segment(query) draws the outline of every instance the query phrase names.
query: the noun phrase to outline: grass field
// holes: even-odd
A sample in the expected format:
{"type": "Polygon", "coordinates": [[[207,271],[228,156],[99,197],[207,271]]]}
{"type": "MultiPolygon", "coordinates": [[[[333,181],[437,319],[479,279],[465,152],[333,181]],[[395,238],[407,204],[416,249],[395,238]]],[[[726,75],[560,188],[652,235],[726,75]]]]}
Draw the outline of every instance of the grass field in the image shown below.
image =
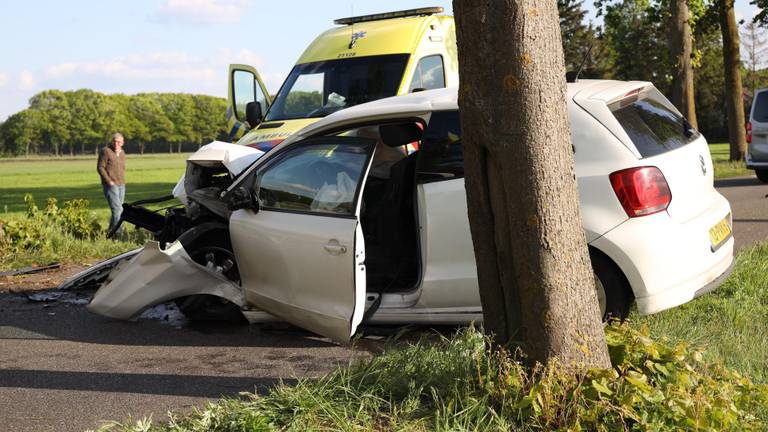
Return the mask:
{"type": "MultiPolygon", "coordinates": [[[[89,200],[92,208],[98,216],[106,218],[109,213],[101,188],[96,170],[96,157],[78,157],[73,159],[0,159],[0,216],[23,212],[25,208],[23,198],[26,193],[31,193],[39,204],[44,204],[47,197],[54,197],[60,201],[76,198],[84,198],[89,200]]],[[[129,155],[127,161],[127,173],[126,202],[168,194],[184,171],[187,154],[153,154],[143,156],[129,155]]],[[[728,143],[710,144],[716,179],[720,178],[753,174],[741,163],[728,162],[728,143]]]]}
{"type": "Polygon", "coordinates": [[[724,178],[749,175],[754,175],[753,170],[748,170],[743,162],[729,162],[729,143],[717,143],[715,144],[710,144],[709,146],[716,178],[724,178]]]}
{"type": "MultiPolygon", "coordinates": [[[[109,212],[96,169],[96,157],[86,158],[79,157],[72,159],[33,159],[29,160],[17,159],[0,160],[0,218],[20,213],[26,210],[23,198],[26,193],[32,194],[39,206],[45,204],[47,197],[56,197],[60,203],[66,199],[83,198],[89,200],[91,207],[100,218],[106,222],[109,212]]],[[[126,162],[126,202],[169,194],[185,169],[185,160],[189,154],[129,155],[126,162]]]]}

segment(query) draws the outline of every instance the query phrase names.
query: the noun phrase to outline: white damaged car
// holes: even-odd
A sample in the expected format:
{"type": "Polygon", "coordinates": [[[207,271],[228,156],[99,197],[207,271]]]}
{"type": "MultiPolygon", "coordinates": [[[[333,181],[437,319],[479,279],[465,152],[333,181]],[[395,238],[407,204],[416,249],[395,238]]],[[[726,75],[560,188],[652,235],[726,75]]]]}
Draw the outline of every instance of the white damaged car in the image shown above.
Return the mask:
{"type": "MultiPolygon", "coordinates": [[[[189,158],[186,175],[175,191],[185,205],[161,216],[137,206],[127,206],[127,220],[154,231],[157,241],[117,259],[64,283],[76,286],[101,271],[102,284],[88,307],[93,312],[120,319],[131,319],[154,304],[174,300],[190,318],[235,312],[253,321],[281,319],[341,342],[349,340],[361,323],[463,323],[483,319],[467,213],[456,88],[421,92],[360,105],[333,114],[309,126],[263,155],[249,148],[221,143],[206,147],[189,158]]],[[[730,204],[713,188],[713,168],[706,141],[652,85],[645,82],[585,81],[568,84],[569,106],[583,225],[594,269],[603,316],[625,317],[633,300],[643,315],[675,307],[719,286],[733,265],[730,204]]]]}

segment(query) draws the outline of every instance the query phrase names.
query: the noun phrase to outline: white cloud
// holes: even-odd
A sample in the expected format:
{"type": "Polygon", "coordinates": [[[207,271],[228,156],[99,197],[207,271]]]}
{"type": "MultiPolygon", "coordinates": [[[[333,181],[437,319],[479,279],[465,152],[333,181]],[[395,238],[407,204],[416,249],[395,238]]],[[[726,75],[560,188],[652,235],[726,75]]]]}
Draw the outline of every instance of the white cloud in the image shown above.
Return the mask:
{"type": "Polygon", "coordinates": [[[251,2],[247,0],[166,0],[159,8],[156,14],[153,18],[162,21],[174,21],[189,24],[229,24],[239,22],[243,9],[251,2]]]}
{"type": "Polygon", "coordinates": [[[8,76],[6,74],[0,73],[0,88],[4,87],[8,80],[8,76]]]}
{"type": "Polygon", "coordinates": [[[161,52],[125,55],[111,58],[82,62],[66,62],[49,66],[45,70],[46,85],[71,88],[81,86],[107,92],[121,91],[126,92],[152,91],[167,92],[173,91],[210,94],[226,98],[227,73],[228,65],[232,63],[248,64],[259,68],[269,90],[275,93],[284,78],[284,74],[271,72],[263,69],[264,61],[252,51],[246,49],[235,51],[228,49],[221,49],[211,53],[194,55],[184,52],[161,52]]]}
{"type": "Polygon", "coordinates": [[[19,75],[18,81],[20,89],[25,90],[30,90],[34,88],[36,84],[36,80],[34,75],[28,70],[23,70],[19,75]]]}

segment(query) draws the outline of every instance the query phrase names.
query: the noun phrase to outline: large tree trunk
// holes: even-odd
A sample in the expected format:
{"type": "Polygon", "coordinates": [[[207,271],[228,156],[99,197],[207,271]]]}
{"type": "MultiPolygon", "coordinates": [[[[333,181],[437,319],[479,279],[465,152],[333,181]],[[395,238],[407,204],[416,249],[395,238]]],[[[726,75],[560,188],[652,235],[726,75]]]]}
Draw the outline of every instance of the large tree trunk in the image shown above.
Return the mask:
{"type": "Polygon", "coordinates": [[[673,65],[672,102],[688,120],[691,125],[698,128],[695,107],[693,70],[691,61],[692,49],[692,41],[687,0],[671,0],[670,5],[671,11],[669,41],[669,47],[673,65]]]}
{"type": "Polygon", "coordinates": [[[723,57],[724,61],[726,106],[727,110],[731,161],[743,160],[746,153],[745,123],[741,74],[740,44],[738,28],[736,23],[734,9],[734,0],[720,0],[720,24],[723,42],[723,57]]]}
{"type": "Polygon", "coordinates": [[[477,0],[454,0],[459,56],[460,83],[459,100],[464,148],[467,201],[486,330],[493,334],[497,343],[521,342],[530,362],[546,362],[557,359],[571,369],[610,366],[588,252],[580,215],[566,102],[565,68],[555,0],[521,0],[505,2],[488,2],[477,0]]]}

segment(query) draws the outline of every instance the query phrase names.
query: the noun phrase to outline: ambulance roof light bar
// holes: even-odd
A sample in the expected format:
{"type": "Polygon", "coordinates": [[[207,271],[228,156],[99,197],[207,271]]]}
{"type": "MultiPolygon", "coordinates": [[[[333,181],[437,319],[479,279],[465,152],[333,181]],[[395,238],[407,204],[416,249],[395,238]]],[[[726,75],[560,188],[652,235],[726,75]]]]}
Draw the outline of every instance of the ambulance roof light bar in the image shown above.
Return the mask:
{"type": "Polygon", "coordinates": [[[359,16],[343,18],[334,20],[334,24],[341,25],[349,25],[362,22],[366,22],[386,19],[415,16],[426,16],[441,13],[444,11],[444,7],[427,7],[425,8],[421,8],[397,11],[382,13],[359,16]]]}

